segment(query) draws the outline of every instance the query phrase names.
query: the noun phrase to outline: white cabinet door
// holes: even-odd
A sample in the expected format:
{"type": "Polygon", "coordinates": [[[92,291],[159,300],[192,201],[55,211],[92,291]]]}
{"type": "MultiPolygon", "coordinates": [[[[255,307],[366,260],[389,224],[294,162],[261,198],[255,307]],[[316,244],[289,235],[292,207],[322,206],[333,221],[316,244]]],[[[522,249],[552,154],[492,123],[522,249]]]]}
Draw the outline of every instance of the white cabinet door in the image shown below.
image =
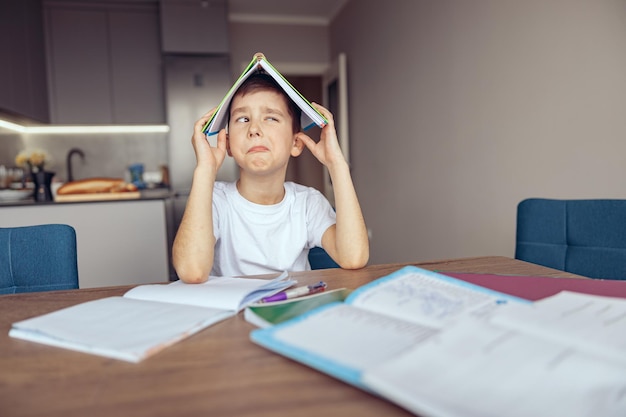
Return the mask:
{"type": "Polygon", "coordinates": [[[40,122],[49,122],[48,100],[46,80],[45,55],[42,10],[41,2],[32,0],[22,0],[18,1],[0,1],[0,54],[2,62],[0,66],[0,108],[15,114],[32,118],[40,122]]]}
{"type": "Polygon", "coordinates": [[[49,81],[51,122],[58,124],[152,124],[163,123],[165,119],[162,78],[163,74],[160,51],[158,10],[155,5],[128,6],[110,5],[73,5],[48,3],[45,9],[49,81]]]}
{"type": "Polygon", "coordinates": [[[135,201],[77,203],[65,203],[25,206],[0,207],[0,227],[10,227],[54,223],[69,224],[75,228],[77,236],[79,287],[84,288],[159,282],[168,282],[170,278],[169,270],[165,205],[164,200],[141,200],[135,201]]]}
{"type": "Polygon", "coordinates": [[[113,122],[119,124],[130,123],[159,124],[163,123],[165,119],[163,83],[163,72],[159,39],[159,23],[156,12],[109,11],[111,65],[113,112],[113,122]]]}
{"type": "Polygon", "coordinates": [[[58,8],[48,8],[46,14],[48,47],[50,108],[51,122],[65,124],[88,123],[111,123],[113,119],[112,115],[111,77],[109,66],[108,26],[106,13],[95,10],[74,10],[60,7],[58,8]]]}

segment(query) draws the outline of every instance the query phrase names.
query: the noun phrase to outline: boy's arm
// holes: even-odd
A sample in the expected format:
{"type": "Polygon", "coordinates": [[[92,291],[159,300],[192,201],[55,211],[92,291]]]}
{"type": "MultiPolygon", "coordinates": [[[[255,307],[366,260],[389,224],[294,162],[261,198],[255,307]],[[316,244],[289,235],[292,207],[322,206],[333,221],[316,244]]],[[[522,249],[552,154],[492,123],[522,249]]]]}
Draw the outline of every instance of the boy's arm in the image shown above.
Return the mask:
{"type": "Polygon", "coordinates": [[[332,114],[326,109],[316,103],[312,103],[330,123],[322,129],[319,143],[314,141],[303,133],[298,133],[299,137],[318,160],[328,168],[334,191],[336,215],[336,224],[328,228],[322,238],[322,246],[328,253],[343,269],[356,269],[365,266],[369,258],[369,242],[365,223],[353,183],[348,164],[345,159],[338,142],[332,114]]]}
{"type": "Polygon", "coordinates": [[[213,191],[217,172],[225,157],[226,151],[226,134],[224,130],[220,131],[216,149],[210,146],[203,132],[202,128],[214,110],[212,110],[196,122],[192,139],[197,162],[193,177],[191,190],[181,222],[177,231],[172,250],[172,261],[178,277],[185,282],[192,283],[199,283],[207,280],[213,265],[215,240],[213,228],[213,215],[212,211],[213,191]]]}
{"type": "Polygon", "coordinates": [[[365,223],[350,173],[348,165],[344,160],[344,164],[338,164],[332,167],[328,167],[333,184],[336,214],[336,224],[328,228],[322,238],[322,246],[337,263],[344,269],[357,269],[365,266],[369,258],[369,242],[365,223]]]}

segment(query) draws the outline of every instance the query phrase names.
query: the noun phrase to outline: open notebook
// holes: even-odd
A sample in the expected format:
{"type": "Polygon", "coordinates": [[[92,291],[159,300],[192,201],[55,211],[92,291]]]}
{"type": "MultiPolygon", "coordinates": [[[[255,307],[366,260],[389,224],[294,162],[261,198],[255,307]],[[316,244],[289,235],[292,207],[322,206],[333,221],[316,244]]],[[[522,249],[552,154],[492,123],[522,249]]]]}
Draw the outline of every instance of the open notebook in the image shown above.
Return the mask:
{"type": "Polygon", "coordinates": [[[130,290],[121,297],[110,297],[83,303],[40,316],[14,323],[8,334],[12,337],[132,362],[138,362],[187,337],[209,326],[236,314],[248,305],[293,285],[295,281],[289,279],[285,272],[273,280],[223,277],[211,277],[204,284],[186,284],[180,281],[168,284],[141,285],[130,290]]]}
{"type": "Polygon", "coordinates": [[[406,267],[354,290],[343,302],[325,305],[286,322],[251,332],[251,340],[268,349],[390,400],[421,416],[444,417],[522,416],[549,417],[626,416],[626,299],[565,292],[534,303],[447,276],[415,267],[406,267]]]}

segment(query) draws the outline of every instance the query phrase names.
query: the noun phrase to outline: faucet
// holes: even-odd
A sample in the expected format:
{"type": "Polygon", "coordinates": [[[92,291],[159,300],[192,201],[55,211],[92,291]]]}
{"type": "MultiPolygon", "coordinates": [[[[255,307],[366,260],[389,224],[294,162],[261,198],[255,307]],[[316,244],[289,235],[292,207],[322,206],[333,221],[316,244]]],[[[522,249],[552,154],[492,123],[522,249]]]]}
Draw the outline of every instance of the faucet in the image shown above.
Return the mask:
{"type": "Polygon", "coordinates": [[[85,156],[84,152],[81,149],[77,148],[72,148],[68,153],[66,158],[67,180],[69,182],[73,181],[72,165],[71,161],[72,157],[74,154],[78,154],[81,158],[81,159],[84,163],[85,156]]]}

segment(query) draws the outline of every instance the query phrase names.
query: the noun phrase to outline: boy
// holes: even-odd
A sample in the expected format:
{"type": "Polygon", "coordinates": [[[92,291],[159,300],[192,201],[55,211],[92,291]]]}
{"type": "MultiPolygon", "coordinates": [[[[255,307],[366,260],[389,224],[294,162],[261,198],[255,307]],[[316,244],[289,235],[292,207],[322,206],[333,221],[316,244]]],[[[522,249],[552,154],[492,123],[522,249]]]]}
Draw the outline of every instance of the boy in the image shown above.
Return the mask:
{"type": "Polygon", "coordinates": [[[318,144],[300,130],[300,110],[269,75],[259,73],[251,76],[242,84],[233,98],[229,110],[228,133],[224,128],[219,132],[216,147],[211,147],[201,129],[216,109],[211,110],[195,123],[192,141],[197,161],[187,205],[173,245],[173,264],[180,279],[189,283],[205,282],[209,276],[238,276],[308,269],[308,249],[320,245],[342,268],[353,269],[364,267],[369,257],[369,245],[366,228],[347,164],[339,146],[331,112],[319,105],[312,103],[330,123],[323,128],[318,144]],[[289,159],[300,155],[305,146],[328,168],[334,186],[336,215],[326,198],[317,190],[285,181],[289,159]],[[216,175],[227,154],[233,157],[239,167],[239,180],[235,183],[216,182],[216,175]]]}

